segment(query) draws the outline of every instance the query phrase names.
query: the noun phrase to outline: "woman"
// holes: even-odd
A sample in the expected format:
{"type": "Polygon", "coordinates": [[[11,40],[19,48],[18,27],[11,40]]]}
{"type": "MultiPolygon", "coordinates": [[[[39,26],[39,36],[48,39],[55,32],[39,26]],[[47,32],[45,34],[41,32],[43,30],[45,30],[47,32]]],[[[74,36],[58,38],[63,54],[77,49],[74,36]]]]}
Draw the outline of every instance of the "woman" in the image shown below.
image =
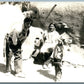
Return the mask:
{"type": "Polygon", "coordinates": [[[58,40],[60,37],[59,33],[55,30],[55,25],[52,23],[50,23],[48,27],[48,29],[45,34],[46,39],[45,42],[42,47],[40,53],[44,54],[43,55],[44,62],[45,61],[46,61],[43,66],[45,69],[45,66],[49,63],[50,57],[56,44],[57,44],[58,40]]]}

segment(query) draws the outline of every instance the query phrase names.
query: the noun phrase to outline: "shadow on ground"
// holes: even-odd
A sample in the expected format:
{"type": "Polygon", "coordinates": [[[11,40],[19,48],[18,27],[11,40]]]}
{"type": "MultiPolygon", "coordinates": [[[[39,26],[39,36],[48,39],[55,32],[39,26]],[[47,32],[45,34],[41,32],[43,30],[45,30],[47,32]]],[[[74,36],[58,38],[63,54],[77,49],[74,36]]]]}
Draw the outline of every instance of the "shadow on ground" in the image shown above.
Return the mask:
{"type": "Polygon", "coordinates": [[[6,66],[4,64],[0,63],[0,72],[6,73],[6,66]]]}
{"type": "Polygon", "coordinates": [[[46,77],[47,77],[54,80],[55,82],[55,76],[51,74],[50,75],[48,70],[39,70],[36,72],[38,72],[46,77]]]}

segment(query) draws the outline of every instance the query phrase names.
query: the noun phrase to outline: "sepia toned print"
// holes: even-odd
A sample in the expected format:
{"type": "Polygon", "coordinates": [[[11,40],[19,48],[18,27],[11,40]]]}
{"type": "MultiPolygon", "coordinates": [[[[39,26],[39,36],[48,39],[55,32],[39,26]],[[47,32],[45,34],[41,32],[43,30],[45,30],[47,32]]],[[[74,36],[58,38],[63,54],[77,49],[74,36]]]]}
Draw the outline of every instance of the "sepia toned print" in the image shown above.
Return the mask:
{"type": "Polygon", "coordinates": [[[84,2],[0,2],[0,30],[1,28],[0,35],[0,74],[1,78],[0,82],[84,82],[83,76],[84,74],[84,35],[84,7],[84,2]]]}

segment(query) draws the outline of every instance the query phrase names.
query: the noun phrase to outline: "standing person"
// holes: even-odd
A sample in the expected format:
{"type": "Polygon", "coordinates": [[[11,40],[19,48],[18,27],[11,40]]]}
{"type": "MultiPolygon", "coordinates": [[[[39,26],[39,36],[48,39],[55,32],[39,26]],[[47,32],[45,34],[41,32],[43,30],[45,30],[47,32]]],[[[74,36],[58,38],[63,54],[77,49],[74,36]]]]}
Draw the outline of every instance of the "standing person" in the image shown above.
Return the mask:
{"type": "Polygon", "coordinates": [[[59,33],[63,40],[65,45],[67,46],[67,50],[70,51],[70,48],[73,41],[73,38],[75,38],[73,35],[74,33],[72,29],[65,23],[63,22],[58,22],[60,23],[55,23],[56,31],[59,33]]]}
{"type": "Polygon", "coordinates": [[[29,29],[32,23],[32,20],[29,18],[25,18],[24,21],[24,27],[20,33],[14,30],[13,32],[8,35],[10,36],[5,36],[8,38],[4,40],[6,40],[6,61],[7,59],[6,64],[6,70],[7,72],[11,72],[11,58],[14,54],[14,62],[15,76],[21,77],[25,77],[24,76],[22,73],[22,58],[21,51],[22,53],[21,47],[23,43],[26,39],[29,34],[29,29]]]}
{"type": "Polygon", "coordinates": [[[52,56],[53,54],[53,59],[52,63],[55,67],[55,81],[60,81],[62,74],[62,65],[63,53],[63,42],[60,40],[58,40],[58,44],[55,46],[52,56]]]}
{"type": "Polygon", "coordinates": [[[43,54],[44,60],[47,60],[44,64],[43,67],[44,68],[48,67],[45,65],[48,65],[48,63],[50,59],[50,57],[56,44],[57,44],[57,42],[60,37],[59,33],[55,30],[55,25],[52,23],[50,23],[48,27],[48,29],[45,34],[46,38],[45,42],[42,47],[40,52],[43,54]],[[48,60],[48,59],[49,59],[49,60],[48,60]]]}

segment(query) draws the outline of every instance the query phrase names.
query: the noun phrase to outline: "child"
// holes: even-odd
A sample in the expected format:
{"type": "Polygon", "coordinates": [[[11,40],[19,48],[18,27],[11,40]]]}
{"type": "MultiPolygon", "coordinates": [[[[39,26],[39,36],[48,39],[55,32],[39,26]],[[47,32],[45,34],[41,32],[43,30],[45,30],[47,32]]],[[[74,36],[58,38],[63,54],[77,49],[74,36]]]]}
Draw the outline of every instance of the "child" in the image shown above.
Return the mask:
{"type": "Polygon", "coordinates": [[[55,47],[53,53],[53,63],[55,67],[55,81],[59,81],[61,77],[62,73],[62,64],[63,52],[63,44],[61,40],[58,40],[58,43],[55,47]]]}

